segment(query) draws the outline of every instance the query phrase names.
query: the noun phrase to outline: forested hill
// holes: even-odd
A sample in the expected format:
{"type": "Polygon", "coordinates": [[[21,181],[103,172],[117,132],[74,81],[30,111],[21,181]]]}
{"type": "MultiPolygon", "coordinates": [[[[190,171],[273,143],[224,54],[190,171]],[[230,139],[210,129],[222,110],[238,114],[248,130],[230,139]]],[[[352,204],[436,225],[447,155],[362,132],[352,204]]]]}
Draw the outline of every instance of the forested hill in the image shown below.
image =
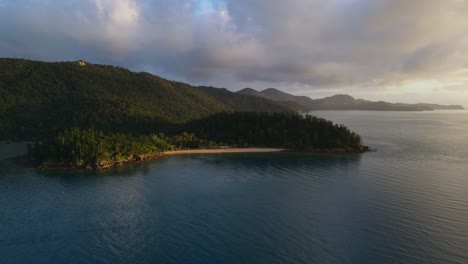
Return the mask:
{"type": "Polygon", "coordinates": [[[266,98],[254,96],[232,92],[226,89],[222,88],[209,87],[201,86],[197,89],[199,89],[218,100],[232,108],[236,109],[239,111],[262,112],[294,112],[307,111],[304,107],[294,102],[290,102],[278,101],[266,98]]]}
{"type": "Polygon", "coordinates": [[[268,112],[297,111],[297,105],[290,107],[284,103],[268,99],[242,95],[236,95],[231,98],[225,97],[226,93],[191,86],[183,83],[171,81],[146,73],[135,73],[123,68],[93,64],[81,61],[51,63],[17,59],[0,59],[0,141],[5,139],[22,140],[35,140],[68,127],[94,127],[105,131],[110,130],[148,132],[171,123],[180,123],[208,116],[220,112],[245,111],[263,111],[268,112]]]}

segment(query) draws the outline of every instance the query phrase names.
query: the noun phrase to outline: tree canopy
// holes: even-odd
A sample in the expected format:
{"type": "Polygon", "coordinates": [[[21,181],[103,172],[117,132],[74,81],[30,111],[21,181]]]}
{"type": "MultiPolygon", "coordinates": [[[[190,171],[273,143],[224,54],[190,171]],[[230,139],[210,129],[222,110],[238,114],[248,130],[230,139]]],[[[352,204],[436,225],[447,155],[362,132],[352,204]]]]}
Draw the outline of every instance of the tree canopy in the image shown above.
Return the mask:
{"type": "Polygon", "coordinates": [[[221,93],[191,86],[187,84],[168,80],[143,72],[137,73],[118,67],[76,62],[59,62],[53,63],[14,59],[0,59],[0,140],[10,139],[15,140],[39,140],[64,129],[74,127],[87,128],[93,126],[98,129],[111,132],[115,130],[126,132],[149,132],[164,127],[168,124],[181,123],[208,116],[215,113],[238,111],[293,111],[297,109],[288,108],[284,104],[263,98],[248,97],[229,92],[221,93]]]}

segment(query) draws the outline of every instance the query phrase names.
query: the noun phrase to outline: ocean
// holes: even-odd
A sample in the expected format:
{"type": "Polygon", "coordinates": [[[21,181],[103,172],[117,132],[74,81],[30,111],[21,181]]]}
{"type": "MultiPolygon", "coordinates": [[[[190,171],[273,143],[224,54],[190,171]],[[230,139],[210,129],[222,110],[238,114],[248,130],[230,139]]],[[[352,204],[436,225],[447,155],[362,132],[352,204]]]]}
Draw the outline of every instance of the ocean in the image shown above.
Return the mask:
{"type": "MultiPolygon", "coordinates": [[[[404,112],[318,111],[313,114],[347,126],[361,135],[365,144],[378,151],[361,154],[306,154],[302,153],[220,154],[173,156],[142,165],[134,165],[103,171],[47,172],[11,167],[4,162],[0,169],[0,263],[301,263],[468,263],[468,111],[404,112]]],[[[6,158],[17,147],[2,145],[0,149],[0,158],[6,158]]]]}

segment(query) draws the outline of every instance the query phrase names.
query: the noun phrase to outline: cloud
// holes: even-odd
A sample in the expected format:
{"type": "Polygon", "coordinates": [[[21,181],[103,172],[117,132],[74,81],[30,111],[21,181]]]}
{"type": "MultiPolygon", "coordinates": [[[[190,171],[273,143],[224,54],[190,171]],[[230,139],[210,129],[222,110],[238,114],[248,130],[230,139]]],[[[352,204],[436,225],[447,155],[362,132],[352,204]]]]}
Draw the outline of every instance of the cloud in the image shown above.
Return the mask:
{"type": "Polygon", "coordinates": [[[127,27],[135,24],[137,20],[139,15],[139,11],[136,5],[136,3],[130,0],[95,0],[96,5],[98,9],[99,15],[103,18],[109,21],[111,25],[127,27]]]}
{"type": "Polygon", "coordinates": [[[148,70],[167,77],[197,83],[212,83],[237,89],[244,85],[274,86],[292,91],[336,90],[375,91],[398,89],[408,82],[437,81],[448,86],[463,77],[454,73],[468,69],[468,0],[328,0],[268,0],[96,0],[44,1],[30,0],[0,1],[0,56],[55,60],[85,59],[101,63],[117,64],[137,70],[148,70]]]}
{"type": "Polygon", "coordinates": [[[83,18],[98,24],[99,26],[98,30],[94,31],[93,37],[98,37],[97,34],[103,34],[111,46],[118,48],[116,49],[131,47],[132,39],[134,38],[138,38],[139,28],[138,29],[140,12],[136,3],[132,0],[94,0],[97,8],[98,14],[96,19],[83,18]]]}

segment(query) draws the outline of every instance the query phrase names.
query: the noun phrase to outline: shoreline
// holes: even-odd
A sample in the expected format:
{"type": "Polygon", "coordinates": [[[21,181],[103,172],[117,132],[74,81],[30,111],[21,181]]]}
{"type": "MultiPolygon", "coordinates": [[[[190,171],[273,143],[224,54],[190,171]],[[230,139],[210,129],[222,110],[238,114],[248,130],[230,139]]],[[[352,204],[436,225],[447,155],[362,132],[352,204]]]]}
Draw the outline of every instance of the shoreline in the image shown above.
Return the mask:
{"type": "Polygon", "coordinates": [[[269,153],[282,152],[291,151],[287,149],[275,148],[221,148],[219,149],[196,149],[182,150],[168,151],[162,152],[160,153],[164,156],[181,155],[194,154],[212,154],[235,153],[269,153]]]}
{"type": "Polygon", "coordinates": [[[320,154],[324,155],[329,154],[361,154],[367,152],[373,152],[377,150],[368,147],[364,147],[360,150],[340,149],[317,149],[306,151],[278,148],[230,148],[208,149],[197,149],[179,150],[167,151],[143,155],[134,155],[126,160],[116,161],[102,161],[97,164],[83,164],[79,165],[73,164],[67,164],[60,162],[57,163],[52,161],[45,162],[41,164],[37,164],[31,160],[29,155],[25,155],[13,158],[7,159],[12,161],[18,165],[24,167],[36,168],[42,170],[90,170],[99,171],[127,165],[147,163],[148,162],[161,159],[167,157],[179,155],[202,154],[214,154],[245,153],[288,153],[320,154]]]}

